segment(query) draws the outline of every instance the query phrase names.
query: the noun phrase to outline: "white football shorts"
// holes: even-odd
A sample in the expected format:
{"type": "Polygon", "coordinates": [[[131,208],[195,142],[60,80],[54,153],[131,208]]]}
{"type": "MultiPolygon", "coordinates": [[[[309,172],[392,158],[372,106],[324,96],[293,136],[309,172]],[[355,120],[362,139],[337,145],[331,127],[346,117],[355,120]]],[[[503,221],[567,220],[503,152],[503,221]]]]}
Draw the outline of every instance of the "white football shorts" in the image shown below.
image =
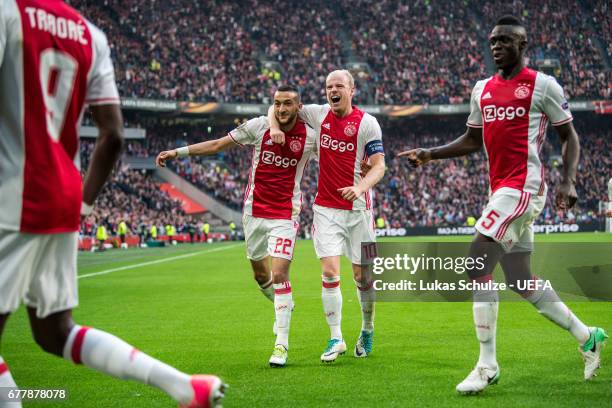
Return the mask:
{"type": "Polygon", "coordinates": [[[534,235],[533,224],[543,209],[546,201],[546,194],[540,196],[507,187],[502,187],[489,197],[489,201],[475,227],[482,234],[491,238],[500,244],[506,252],[531,252],[533,248],[534,235]]]}
{"type": "Polygon", "coordinates": [[[15,312],[21,302],[37,310],[36,314],[38,318],[44,318],[53,313],[74,308],[78,305],[77,276],[77,256],[78,232],[55,234],[30,234],[13,231],[0,230],[0,314],[15,312]]]}
{"type": "Polygon", "coordinates": [[[372,262],[368,260],[362,260],[362,243],[372,243],[376,241],[373,216],[371,210],[347,210],[330,208],[314,205],[313,234],[314,247],[318,258],[345,255],[353,264],[362,265],[372,262]]]}
{"type": "Polygon", "coordinates": [[[292,260],[296,240],[299,227],[297,220],[277,219],[269,219],[256,217],[246,214],[243,217],[243,222],[247,251],[247,258],[256,261],[260,260],[268,256],[292,260]]]}

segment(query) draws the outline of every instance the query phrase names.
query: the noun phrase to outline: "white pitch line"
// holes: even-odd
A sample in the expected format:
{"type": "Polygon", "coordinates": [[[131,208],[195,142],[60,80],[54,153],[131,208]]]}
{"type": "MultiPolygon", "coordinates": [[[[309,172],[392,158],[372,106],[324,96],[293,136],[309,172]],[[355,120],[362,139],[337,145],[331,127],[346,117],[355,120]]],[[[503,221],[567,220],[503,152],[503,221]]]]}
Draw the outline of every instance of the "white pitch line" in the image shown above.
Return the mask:
{"type": "Polygon", "coordinates": [[[240,244],[234,244],[203,251],[175,256],[131,265],[115,268],[110,269],[78,276],[78,279],[82,279],[97,276],[109,274],[114,272],[121,271],[138,268],[142,267],[171,261],[181,259],[187,258],[195,256],[224,250],[238,246],[240,244]]]}

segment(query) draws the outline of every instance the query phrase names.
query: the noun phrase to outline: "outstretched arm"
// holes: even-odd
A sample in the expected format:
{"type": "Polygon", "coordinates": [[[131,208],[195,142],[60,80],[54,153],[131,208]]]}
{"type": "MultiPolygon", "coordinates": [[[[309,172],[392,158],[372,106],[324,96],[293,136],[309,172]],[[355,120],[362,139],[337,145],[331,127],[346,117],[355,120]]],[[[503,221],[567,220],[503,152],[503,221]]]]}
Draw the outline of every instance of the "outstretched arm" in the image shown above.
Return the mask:
{"type": "Polygon", "coordinates": [[[557,191],[555,202],[559,209],[564,210],[571,208],[577,200],[577,193],[575,187],[577,170],[580,154],[580,147],[579,138],[572,123],[571,122],[555,127],[562,143],[563,173],[563,180],[557,191]]]}
{"type": "Polygon", "coordinates": [[[419,148],[406,151],[399,153],[397,157],[406,157],[413,166],[417,167],[423,165],[432,160],[444,159],[463,156],[480,150],[483,144],[482,128],[468,127],[466,132],[458,138],[450,143],[442,146],[427,149],[423,148],[419,148]]]}
{"type": "Polygon", "coordinates": [[[156,165],[160,167],[165,167],[165,162],[180,156],[190,156],[211,155],[232,147],[236,145],[235,143],[229,135],[218,139],[203,142],[167,151],[163,151],[156,157],[156,165]]]}

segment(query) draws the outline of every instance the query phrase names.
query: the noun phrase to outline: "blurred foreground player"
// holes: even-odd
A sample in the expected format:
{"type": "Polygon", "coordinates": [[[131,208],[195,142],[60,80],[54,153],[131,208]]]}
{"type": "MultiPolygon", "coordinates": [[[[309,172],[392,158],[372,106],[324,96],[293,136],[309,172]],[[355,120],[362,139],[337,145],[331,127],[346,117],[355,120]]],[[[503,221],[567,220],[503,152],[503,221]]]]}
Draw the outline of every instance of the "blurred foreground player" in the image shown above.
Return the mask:
{"type": "MultiPolygon", "coordinates": [[[[345,255],[351,262],[362,313],[362,326],[354,351],[354,356],[360,358],[365,357],[372,352],[374,323],[374,291],[366,259],[362,259],[362,244],[376,242],[370,189],[384,176],[385,167],[381,128],[375,118],[352,105],[355,88],[354,79],[348,70],[335,70],[326,77],[326,92],[328,105],[306,105],[300,112],[300,117],[317,131],[317,149],[319,153],[319,170],[318,189],[314,204],[313,239],[315,250],[321,262],[322,276],[322,303],[327,322],[330,328],[330,338],[321,356],[321,362],[332,362],[347,350],[341,329],[342,305],[343,301],[340,289],[340,256],[345,255]],[[361,168],[362,160],[369,161],[369,171],[363,176],[361,168]]],[[[269,110],[272,138],[279,143],[289,143],[269,110]]]]}
{"type": "MultiPolygon", "coordinates": [[[[71,309],[77,306],[77,237],[81,215],[90,213],[95,199],[117,160],[122,146],[122,120],[108,44],[103,33],[61,0],[0,0],[0,334],[10,313],[16,310],[22,301],[26,304],[34,339],[45,351],[122,379],[131,379],[160,388],[184,407],[215,407],[223,395],[224,384],[215,376],[189,376],[141,352],[114,336],[96,329],[77,325],[72,320],[71,309]],[[100,133],[84,185],[75,162],[79,154],[77,129],[85,104],[89,104],[100,133]]],[[[0,356],[0,387],[16,387],[7,365],[0,356]]],[[[20,402],[8,404],[12,407],[21,406],[20,402]]]]}
{"type": "MultiPolygon", "coordinates": [[[[580,148],[578,137],[572,123],[572,117],[561,87],[553,77],[531,70],[525,66],[524,55],[527,45],[527,32],[516,17],[507,16],[499,19],[489,36],[490,46],[498,73],[490,78],[477,82],[472,92],[470,113],[465,134],[447,145],[430,149],[417,149],[399,153],[417,167],[432,160],[458,157],[480,150],[484,143],[489,162],[490,194],[488,203],[476,225],[476,233],[470,249],[470,257],[486,257],[485,269],[468,271],[469,276],[474,282],[485,283],[491,281],[494,268],[500,262],[508,284],[543,315],[572,334],[578,343],[585,364],[584,377],[587,381],[593,377],[600,363],[600,355],[606,335],[603,329],[584,325],[561,300],[552,288],[545,288],[540,280],[531,273],[531,252],[533,248],[533,224],[544,207],[547,188],[544,177],[544,168],[538,155],[545,137],[549,120],[561,139],[563,156],[563,180],[556,194],[556,206],[562,210],[571,208],[577,200],[575,185],[580,148]],[[537,281],[534,290],[518,290],[517,282],[537,281]]],[[[485,288],[474,291],[473,317],[480,346],[480,357],[474,370],[456,388],[459,393],[476,393],[499,380],[500,370],[496,358],[496,328],[498,309],[498,293],[485,288]]]]}
{"type": "Polygon", "coordinates": [[[282,86],[275,92],[273,113],[281,128],[287,135],[287,143],[281,146],[272,142],[267,118],[263,116],[249,120],[222,138],[159,153],[156,164],[163,167],[166,160],[182,156],[209,155],[234,146],[254,145],[252,167],[244,198],[243,221],[248,256],[256,279],[263,294],[274,303],[276,316],[275,326],[276,338],[275,347],[269,362],[272,367],[281,367],[286,364],[288,356],[288,337],[293,303],[289,272],[299,225],[298,221],[302,200],[300,185],[304,169],[315,150],[315,132],[297,117],[301,105],[299,91],[291,86],[282,86]]]}

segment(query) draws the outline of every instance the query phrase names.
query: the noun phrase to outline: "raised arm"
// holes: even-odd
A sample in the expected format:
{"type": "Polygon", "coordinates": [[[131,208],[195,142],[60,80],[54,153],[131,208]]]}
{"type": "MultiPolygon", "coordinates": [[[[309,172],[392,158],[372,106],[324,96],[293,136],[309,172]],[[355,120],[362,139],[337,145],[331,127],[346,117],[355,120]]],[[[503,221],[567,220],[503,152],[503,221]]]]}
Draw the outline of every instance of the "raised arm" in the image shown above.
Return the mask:
{"type": "Polygon", "coordinates": [[[227,136],[217,139],[203,142],[167,151],[163,151],[156,157],[156,165],[160,167],[165,167],[165,162],[168,160],[175,159],[176,157],[191,156],[212,155],[237,145],[228,134],[227,136]]]}
{"type": "Polygon", "coordinates": [[[578,136],[572,122],[554,127],[560,137],[562,145],[563,173],[563,179],[556,193],[555,202],[559,209],[563,210],[571,208],[577,200],[577,193],[575,187],[577,170],[580,154],[580,145],[578,136]]]}
{"type": "Polygon", "coordinates": [[[462,156],[479,151],[483,145],[482,128],[468,127],[466,132],[454,141],[442,146],[431,148],[419,148],[406,151],[399,153],[397,157],[406,157],[413,166],[417,167],[423,165],[432,160],[444,159],[462,156]]]}

